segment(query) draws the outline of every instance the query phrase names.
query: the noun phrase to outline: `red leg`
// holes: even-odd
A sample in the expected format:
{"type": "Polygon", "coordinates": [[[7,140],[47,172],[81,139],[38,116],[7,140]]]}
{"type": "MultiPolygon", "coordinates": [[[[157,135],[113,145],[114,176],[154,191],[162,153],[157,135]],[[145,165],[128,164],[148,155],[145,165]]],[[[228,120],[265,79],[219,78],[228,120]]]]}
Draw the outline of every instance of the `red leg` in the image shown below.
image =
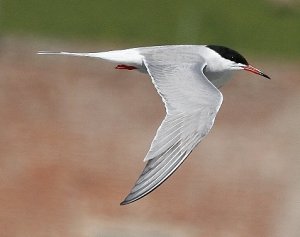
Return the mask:
{"type": "Polygon", "coordinates": [[[121,65],[117,65],[115,69],[121,69],[132,70],[137,69],[137,68],[133,66],[130,66],[122,64],[121,65]]]}

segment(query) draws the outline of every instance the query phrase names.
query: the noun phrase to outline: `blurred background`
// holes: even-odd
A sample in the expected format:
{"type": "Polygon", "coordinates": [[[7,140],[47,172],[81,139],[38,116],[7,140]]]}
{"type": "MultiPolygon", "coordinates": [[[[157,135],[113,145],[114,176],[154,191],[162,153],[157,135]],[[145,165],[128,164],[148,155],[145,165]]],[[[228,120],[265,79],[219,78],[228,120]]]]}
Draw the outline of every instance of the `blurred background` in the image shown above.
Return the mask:
{"type": "Polygon", "coordinates": [[[300,2],[296,0],[211,1],[147,0],[103,0],[99,1],[61,0],[43,1],[0,0],[0,9],[0,232],[3,237],[67,236],[78,237],[135,237],[139,236],[174,237],[248,237],[253,236],[300,237],[300,78],[300,2]],[[144,166],[143,159],[149,147],[156,130],[164,116],[164,107],[148,76],[132,71],[114,70],[114,65],[103,61],[81,58],[35,55],[40,50],[90,52],[163,44],[217,44],[230,47],[240,52],[249,61],[272,77],[271,81],[243,72],[236,73],[234,77],[222,90],[224,101],[212,131],[168,181],[148,196],[127,206],[118,206],[132,187],[144,166]]]}

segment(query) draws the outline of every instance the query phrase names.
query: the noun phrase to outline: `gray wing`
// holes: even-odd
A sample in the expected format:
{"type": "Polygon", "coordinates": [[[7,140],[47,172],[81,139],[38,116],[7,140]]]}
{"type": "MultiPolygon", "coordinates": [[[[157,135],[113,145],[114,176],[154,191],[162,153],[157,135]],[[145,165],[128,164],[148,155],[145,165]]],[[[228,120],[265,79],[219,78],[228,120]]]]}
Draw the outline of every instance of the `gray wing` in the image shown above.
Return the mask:
{"type": "Polygon", "coordinates": [[[142,173],[130,193],[120,205],[124,205],[135,201],[147,195],[165,181],[182,163],[192,151],[195,147],[209,132],[214,122],[215,117],[221,105],[223,97],[219,90],[214,87],[204,75],[203,70],[206,64],[202,58],[192,53],[188,54],[179,54],[176,52],[166,52],[144,53],[144,63],[153,82],[165,105],[167,113],[165,118],[160,126],[152,143],[149,151],[145,158],[147,163],[142,173]]]}

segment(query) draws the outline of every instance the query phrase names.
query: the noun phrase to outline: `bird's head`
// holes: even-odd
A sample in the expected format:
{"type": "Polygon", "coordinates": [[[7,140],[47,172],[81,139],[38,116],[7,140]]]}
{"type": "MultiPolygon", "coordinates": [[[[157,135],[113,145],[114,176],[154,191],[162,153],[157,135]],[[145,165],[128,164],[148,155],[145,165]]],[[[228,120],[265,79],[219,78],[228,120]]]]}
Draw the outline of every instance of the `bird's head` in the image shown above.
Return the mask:
{"type": "Polygon", "coordinates": [[[259,75],[264,77],[268,79],[270,79],[271,78],[260,70],[250,65],[244,57],[236,51],[223,46],[209,45],[205,46],[216,53],[215,55],[213,52],[211,59],[213,66],[212,70],[219,71],[224,71],[243,70],[248,71],[259,75]]]}

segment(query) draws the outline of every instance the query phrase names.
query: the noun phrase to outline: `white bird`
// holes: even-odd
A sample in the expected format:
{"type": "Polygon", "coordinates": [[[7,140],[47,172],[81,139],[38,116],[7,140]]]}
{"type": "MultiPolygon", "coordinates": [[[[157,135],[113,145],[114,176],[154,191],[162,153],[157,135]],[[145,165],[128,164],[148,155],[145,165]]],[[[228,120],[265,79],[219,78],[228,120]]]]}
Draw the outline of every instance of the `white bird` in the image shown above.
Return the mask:
{"type": "Polygon", "coordinates": [[[116,63],[116,69],[138,70],[149,74],[156,89],[164,102],[166,110],[166,116],[159,127],[148,152],[144,160],[147,162],[143,171],[131,191],[121,204],[122,205],[128,204],[137,200],[145,196],[154,190],[168,178],[183,162],[197,145],[209,132],[213,125],[217,113],[222,103],[223,97],[221,93],[218,89],[229,79],[231,71],[245,70],[262,76],[266,78],[271,79],[266,74],[250,65],[244,57],[237,52],[226,47],[213,45],[172,45],[168,46],[163,46],[145,47],[94,53],[44,52],[39,52],[39,54],[54,54],[91,57],[107,60],[116,63]]]}

